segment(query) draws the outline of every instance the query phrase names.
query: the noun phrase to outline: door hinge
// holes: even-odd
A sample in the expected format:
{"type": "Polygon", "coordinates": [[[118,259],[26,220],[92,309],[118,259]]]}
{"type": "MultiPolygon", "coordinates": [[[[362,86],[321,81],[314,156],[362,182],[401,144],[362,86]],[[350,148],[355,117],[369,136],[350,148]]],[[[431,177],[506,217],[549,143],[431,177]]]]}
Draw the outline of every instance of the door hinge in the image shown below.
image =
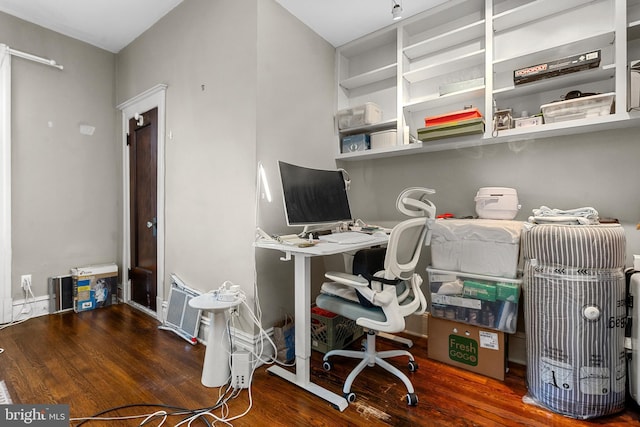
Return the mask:
{"type": "Polygon", "coordinates": [[[127,135],[126,144],[128,147],[130,144],[130,133],[125,134],[127,135]]]}
{"type": "Polygon", "coordinates": [[[130,280],[131,280],[132,274],[132,269],[130,268],[128,268],[127,273],[127,279],[130,280]]]}

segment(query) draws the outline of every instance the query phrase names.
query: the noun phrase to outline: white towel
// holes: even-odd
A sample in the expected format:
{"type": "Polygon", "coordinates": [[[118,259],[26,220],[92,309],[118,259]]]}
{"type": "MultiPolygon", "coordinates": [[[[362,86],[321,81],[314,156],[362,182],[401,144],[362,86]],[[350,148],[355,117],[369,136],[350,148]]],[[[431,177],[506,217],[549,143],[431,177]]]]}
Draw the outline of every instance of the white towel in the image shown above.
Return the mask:
{"type": "Polygon", "coordinates": [[[529,222],[540,224],[549,223],[572,224],[580,224],[584,225],[599,224],[599,216],[597,210],[591,207],[584,207],[567,210],[553,209],[542,205],[539,209],[533,209],[533,216],[529,217],[529,222]]]}

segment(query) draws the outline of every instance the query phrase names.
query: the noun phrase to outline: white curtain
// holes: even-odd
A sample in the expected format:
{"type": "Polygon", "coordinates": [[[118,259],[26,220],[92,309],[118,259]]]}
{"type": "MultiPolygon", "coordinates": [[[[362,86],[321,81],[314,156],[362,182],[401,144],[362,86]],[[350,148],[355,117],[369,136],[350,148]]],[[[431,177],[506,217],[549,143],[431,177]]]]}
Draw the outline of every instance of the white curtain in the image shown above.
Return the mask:
{"type": "Polygon", "coordinates": [[[12,321],[11,272],[12,255],[11,248],[11,107],[11,57],[8,46],[0,43],[0,323],[6,323],[12,321]]]}

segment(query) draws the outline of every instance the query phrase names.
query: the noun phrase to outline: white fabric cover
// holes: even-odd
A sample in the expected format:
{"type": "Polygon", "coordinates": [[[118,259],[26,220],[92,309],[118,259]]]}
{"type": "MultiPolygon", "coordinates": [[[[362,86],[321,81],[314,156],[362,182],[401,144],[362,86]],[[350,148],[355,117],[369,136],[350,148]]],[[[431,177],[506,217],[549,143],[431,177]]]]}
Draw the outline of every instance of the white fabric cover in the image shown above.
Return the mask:
{"type": "Polygon", "coordinates": [[[437,269],[511,278],[516,278],[518,268],[520,237],[524,223],[520,221],[483,219],[444,219],[435,221],[433,226],[431,246],[432,266],[437,269]]]}

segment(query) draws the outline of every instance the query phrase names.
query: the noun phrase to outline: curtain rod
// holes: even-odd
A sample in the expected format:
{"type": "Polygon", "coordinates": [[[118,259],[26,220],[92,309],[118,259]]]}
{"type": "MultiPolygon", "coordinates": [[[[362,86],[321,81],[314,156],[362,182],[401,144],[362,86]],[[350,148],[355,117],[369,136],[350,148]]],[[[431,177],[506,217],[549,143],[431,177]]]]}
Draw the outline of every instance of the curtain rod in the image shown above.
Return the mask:
{"type": "Polygon", "coordinates": [[[56,63],[56,61],[51,59],[47,59],[40,57],[27,53],[10,48],[8,50],[10,54],[19,57],[36,62],[63,70],[63,66],[56,63]]]}

